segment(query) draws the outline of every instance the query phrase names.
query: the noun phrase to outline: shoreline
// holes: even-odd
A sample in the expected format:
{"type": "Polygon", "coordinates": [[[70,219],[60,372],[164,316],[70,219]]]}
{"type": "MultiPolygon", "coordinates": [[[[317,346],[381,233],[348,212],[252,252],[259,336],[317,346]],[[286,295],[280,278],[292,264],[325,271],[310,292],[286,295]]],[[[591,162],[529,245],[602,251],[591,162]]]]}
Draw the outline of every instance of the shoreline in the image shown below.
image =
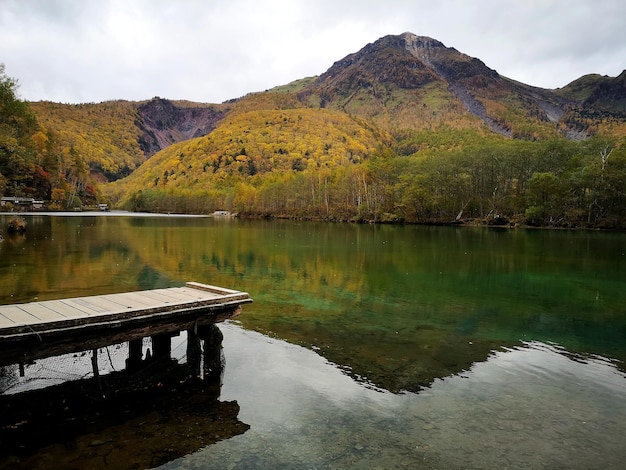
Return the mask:
{"type": "Polygon", "coordinates": [[[227,219],[256,220],[288,220],[310,222],[341,223],[364,225],[426,226],[440,226],[501,229],[512,230],[516,229],[545,230],[592,231],[609,232],[626,232],[626,228],[616,228],[576,226],[539,226],[516,223],[496,224],[490,224],[486,222],[477,222],[474,218],[463,221],[451,221],[397,222],[354,220],[345,220],[337,219],[277,216],[256,216],[236,214],[225,216],[212,214],[193,214],[149,212],[137,212],[118,210],[101,211],[91,210],[89,211],[40,211],[18,212],[0,212],[0,215],[13,216],[17,215],[25,217],[30,216],[48,216],[71,217],[87,216],[120,217],[158,217],[227,219]]]}

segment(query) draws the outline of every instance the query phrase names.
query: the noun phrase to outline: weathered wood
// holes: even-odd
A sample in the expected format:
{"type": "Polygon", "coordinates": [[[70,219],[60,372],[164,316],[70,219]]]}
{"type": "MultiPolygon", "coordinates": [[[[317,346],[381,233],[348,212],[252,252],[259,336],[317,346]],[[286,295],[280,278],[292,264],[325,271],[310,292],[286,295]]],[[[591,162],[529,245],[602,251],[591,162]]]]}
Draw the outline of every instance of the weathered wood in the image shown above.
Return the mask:
{"type": "Polygon", "coordinates": [[[37,350],[72,341],[80,343],[89,342],[93,348],[99,334],[124,336],[123,331],[171,331],[170,327],[160,329],[160,325],[187,325],[219,322],[236,314],[241,305],[252,301],[247,293],[196,283],[189,283],[184,287],[92,296],[0,306],[0,363],[5,361],[1,357],[10,350],[9,356],[14,356],[20,344],[28,344],[30,351],[25,355],[31,357],[39,356],[37,350]]]}
{"type": "Polygon", "coordinates": [[[107,324],[108,328],[95,329],[91,328],[75,329],[71,333],[67,331],[62,331],[55,335],[51,334],[41,338],[33,336],[17,341],[0,343],[0,366],[18,363],[24,363],[48,357],[97,349],[111,345],[138,340],[150,336],[169,334],[176,335],[181,331],[194,330],[233,318],[239,314],[241,307],[235,307],[229,310],[223,310],[199,317],[191,316],[181,319],[167,317],[147,323],[141,323],[135,326],[116,324],[112,322],[107,324]]]}

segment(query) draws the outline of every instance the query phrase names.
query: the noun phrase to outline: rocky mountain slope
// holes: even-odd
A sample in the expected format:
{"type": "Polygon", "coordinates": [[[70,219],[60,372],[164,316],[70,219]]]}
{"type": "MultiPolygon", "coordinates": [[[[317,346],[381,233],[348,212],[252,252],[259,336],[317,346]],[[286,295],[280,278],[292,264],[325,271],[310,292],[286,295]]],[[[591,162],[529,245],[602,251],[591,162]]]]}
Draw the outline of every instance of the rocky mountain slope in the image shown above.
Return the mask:
{"type": "Polygon", "coordinates": [[[137,124],[141,132],[139,144],[147,158],[174,143],[206,135],[211,132],[228,113],[228,108],[222,105],[202,105],[194,103],[182,102],[177,103],[156,97],[151,100],[137,106],[138,119],[137,124]]]}
{"type": "Polygon", "coordinates": [[[606,112],[618,115],[626,115],[626,69],[619,76],[615,77],[601,76],[597,74],[586,75],[572,82],[566,86],[556,91],[556,93],[570,101],[574,101],[583,109],[602,110],[606,112]]]}

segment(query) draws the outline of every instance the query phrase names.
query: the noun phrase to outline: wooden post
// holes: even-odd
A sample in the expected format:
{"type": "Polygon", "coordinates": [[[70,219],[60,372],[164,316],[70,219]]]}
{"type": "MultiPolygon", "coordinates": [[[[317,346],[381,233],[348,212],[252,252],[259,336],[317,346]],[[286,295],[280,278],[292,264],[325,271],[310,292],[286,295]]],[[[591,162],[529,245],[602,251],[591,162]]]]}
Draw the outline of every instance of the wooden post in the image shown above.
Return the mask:
{"type": "Polygon", "coordinates": [[[130,340],[129,343],[129,356],[126,361],[126,366],[127,370],[135,370],[141,367],[142,359],[142,354],[143,338],[130,340]]]}
{"type": "Polygon", "coordinates": [[[203,377],[205,380],[211,378],[219,378],[223,370],[224,361],[223,360],[223,351],[222,347],[223,335],[220,329],[214,324],[204,325],[198,328],[198,335],[203,341],[203,377]]]}
{"type": "Polygon", "coordinates": [[[171,358],[171,334],[167,333],[166,334],[156,335],[151,337],[152,341],[152,347],[153,351],[152,356],[153,360],[167,360],[171,358]]]}
{"type": "Polygon", "coordinates": [[[201,378],[201,348],[200,339],[196,333],[195,328],[187,329],[187,355],[188,373],[189,377],[201,378]]]}
{"type": "Polygon", "coordinates": [[[91,358],[93,374],[99,389],[102,393],[102,386],[99,373],[97,357],[97,349],[93,349],[92,352],[92,358],[91,358]]]}

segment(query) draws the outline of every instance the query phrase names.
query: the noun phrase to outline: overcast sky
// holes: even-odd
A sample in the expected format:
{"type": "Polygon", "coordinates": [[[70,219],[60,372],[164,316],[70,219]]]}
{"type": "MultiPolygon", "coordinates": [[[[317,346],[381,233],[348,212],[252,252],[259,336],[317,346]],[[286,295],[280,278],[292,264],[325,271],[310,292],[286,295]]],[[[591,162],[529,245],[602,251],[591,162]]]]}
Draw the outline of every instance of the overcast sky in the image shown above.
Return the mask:
{"type": "Polygon", "coordinates": [[[5,63],[5,74],[20,81],[19,97],[30,101],[47,100],[70,103],[93,102],[115,99],[141,100],[158,97],[216,103],[324,72],[335,62],[383,36],[408,32],[429,36],[480,60],[503,75],[534,86],[558,88],[587,73],[617,76],[626,68],[626,0],[617,0],[0,0],[0,63],[5,63]]]}

